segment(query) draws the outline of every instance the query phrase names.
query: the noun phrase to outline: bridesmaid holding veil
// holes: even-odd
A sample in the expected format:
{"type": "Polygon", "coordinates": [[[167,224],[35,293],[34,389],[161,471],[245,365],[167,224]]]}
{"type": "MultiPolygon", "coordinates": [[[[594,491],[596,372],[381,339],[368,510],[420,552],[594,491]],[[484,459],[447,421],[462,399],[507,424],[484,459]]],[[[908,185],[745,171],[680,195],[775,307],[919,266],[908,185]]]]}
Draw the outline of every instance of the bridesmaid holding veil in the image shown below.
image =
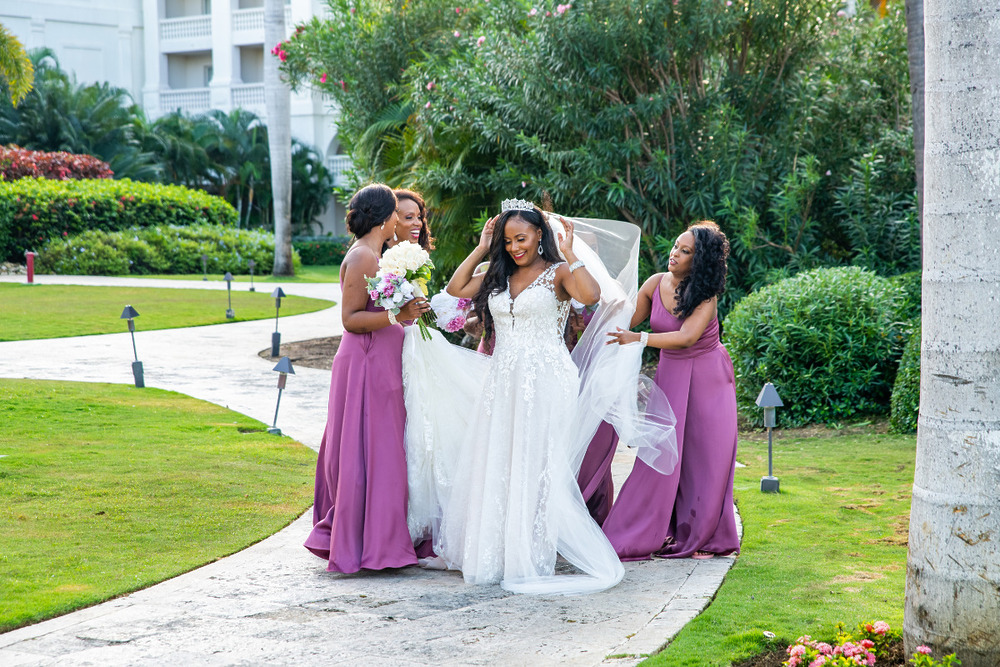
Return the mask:
{"type": "Polygon", "coordinates": [[[640,290],[632,327],[649,318],[653,334],[641,334],[619,328],[610,334],[609,343],[627,344],[640,340],[661,350],[655,381],[664,391],[676,416],[676,428],[679,462],[671,475],[661,475],[638,459],[601,527],[623,560],[647,559],[651,556],[705,558],[738,552],[739,544],[733,505],[733,485],[737,440],[737,417],[733,367],[727,351],[721,343],[716,298],[724,291],[729,242],[715,223],[706,221],[693,225],[678,237],[669,258],[669,271],[649,277],[640,290]]]}
{"type": "Polygon", "coordinates": [[[397,316],[375,305],[369,296],[365,278],[375,276],[384,243],[394,236],[397,220],[397,201],[391,189],[379,183],[364,187],[352,197],[348,207],[347,227],[356,238],[340,267],[341,307],[344,333],[332,365],[327,423],[317,461],[313,528],[305,543],[307,550],[328,561],[328,571],[351,573],[363,569],[382,569],[417,564],[417,559],[407,526],[407,473],[404,444],[405,413],[401,374],[401,349],[404,336],[403,326],[396,320],[414,320],[430,308],[426,300],[418,297],[403,306],[397,316]]]}

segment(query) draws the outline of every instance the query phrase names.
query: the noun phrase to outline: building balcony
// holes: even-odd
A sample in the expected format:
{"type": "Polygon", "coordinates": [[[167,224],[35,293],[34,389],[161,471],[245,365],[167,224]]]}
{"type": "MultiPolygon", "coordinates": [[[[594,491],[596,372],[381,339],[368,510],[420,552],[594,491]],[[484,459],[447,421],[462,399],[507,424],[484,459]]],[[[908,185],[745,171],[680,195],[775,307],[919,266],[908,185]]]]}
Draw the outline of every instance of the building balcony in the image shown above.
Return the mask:
{"type": "Polygon", "coordinates": [[[240,84],[232,86],[232,99],[234,107],[242,108],[254,111],[254,112],[261,116],[265,111],[265,104],[264,83],[253,83],[251,84],[240,84]]]}
{"type": "Polygon", "coordinates": [[[195,15],[161,20],[159,26],[161,48],[162,52],[174,52],[205,49],[211,47],[212,32],[210,15],[195,15]]]}
{"type": "Polygon", "coordinates": [[[327,163],[327,168],[331,173],[335,186],[342,187],[349,185],[346,174],[353,166],[350,156],[341,154],[329,156],[327,163]]]}
{"type": "Polygon", "coordinates": [[[205,111],[211,108],[211,98],[209,88],[192,88],[188,89],[178,89],[164,90],[160,92],[160,106],[161,114],[169,113],[179,109],[185,112],[192,112],[196,113],[205,111]]]}
{"type": "MultiPolygon", "coordinates": [[[[233,41],[238,44],[259,43],[263,41],[264,23],[264,12],[263,8],[236,9],[232,14],[232,23],[233,41]]],[[[285,7],[285,16],[286,36],[290,35],[292,31],[291,7],[285,7]]]]}

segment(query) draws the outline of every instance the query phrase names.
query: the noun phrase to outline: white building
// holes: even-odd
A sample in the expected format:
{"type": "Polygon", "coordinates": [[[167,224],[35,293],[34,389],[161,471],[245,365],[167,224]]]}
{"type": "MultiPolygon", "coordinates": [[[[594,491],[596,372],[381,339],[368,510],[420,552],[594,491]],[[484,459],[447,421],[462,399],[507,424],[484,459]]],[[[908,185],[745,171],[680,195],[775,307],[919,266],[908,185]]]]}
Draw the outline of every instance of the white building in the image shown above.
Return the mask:
{"type": "MultiPolygon", "coordinates": [[[[127,90],[152,119],[178,109],[194,114],[216,108],[227,112],[240,106],[258,115],[266,123],[263,86],[263,65],[272,45],[264,45],[263,0],[0,0],[0,22],[16,35],[27,49],[47,47],[54,51],[63,69],[73,72],[80,83],[107,82],[127,90]]],[[[318,151],[337,176],[349,163],[348,157],[338,154],[334,116],[328,101],[318,94],[292,94],[291,107],[292,136],[318,151]]],[[[286,0],[286,30],[323,12],[323,5],[317,0],[286,0]]],[[[344,233],[343,208],[332,201],[323,219],[323,232],[344,233]]]]}

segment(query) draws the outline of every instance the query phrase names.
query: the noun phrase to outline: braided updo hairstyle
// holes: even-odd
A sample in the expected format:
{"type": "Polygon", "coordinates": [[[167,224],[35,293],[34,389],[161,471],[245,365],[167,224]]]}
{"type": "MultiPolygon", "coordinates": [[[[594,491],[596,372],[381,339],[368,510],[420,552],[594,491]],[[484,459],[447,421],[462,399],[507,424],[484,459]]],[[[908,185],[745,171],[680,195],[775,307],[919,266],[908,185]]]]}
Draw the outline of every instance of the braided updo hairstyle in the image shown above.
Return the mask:
{"type": "Polygon", "coordinates": [[[727,237],[713,221],[701,221],[690,226],[687,230],[694,236],[695,244],[691,273],[681,281],[676,290],[676,306],[673,312],[680,320],[690,316],[701,302],[724,293],[727,271],[727,260],[730,249],[727,237]]]}
{"type": "Polygon", "coordinates": [[[373,183],[364,187],[354,194],[349,203],[346,219],[347,228],[357,239],[366,235],[374,228],[381,225],[396,209],[397,202],[392,190],[387,185],[380,183],[373,183]]]}

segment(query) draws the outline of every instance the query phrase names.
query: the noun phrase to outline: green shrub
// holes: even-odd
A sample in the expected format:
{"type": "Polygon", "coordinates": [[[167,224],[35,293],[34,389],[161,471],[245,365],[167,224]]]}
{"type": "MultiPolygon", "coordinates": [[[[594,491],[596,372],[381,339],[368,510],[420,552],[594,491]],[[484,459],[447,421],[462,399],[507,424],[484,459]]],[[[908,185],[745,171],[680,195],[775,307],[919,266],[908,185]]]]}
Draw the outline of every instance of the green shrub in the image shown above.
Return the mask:
{"type": "Polygon", "coordinates": [[[51,180],[32,178],[24,178],[13,182],[0,182],[0,259],[15,261],[21,259],[25,250],[36,249],[52,238],[74,236],[89,230],[115,231],[129,228],[202,223],[217,225],[234,225],[237,220],[236,211],[223,199],[183,187],[132,182],[126,179],[51,180]]]}
{"type": "Polygon", "coordinates": [[[348,236],[329,236],[327,237],[304,237],[293,240],[293,247],[298,251],[303,265],[340,265],[347,251],[350,240],[348,236]]]}
{"type": "Polygon", "coordinates": [[[855,266],[810,270],[760,289],[739,301],[725,321],[726,343],[734,362],[738,403],[744,415],[759,424],[762,412],[753,404],[764,382],[773,382],[785,404],[778,414],[782,425],[795,426],[810,423],[833,423],[865,415],[887,413],[896,364],[903,343],[902,330],[896,316],[901,291],[890,280],[855,266]]]}
{"type": "MultiPolygon", "coordinates": [[[[249,273],[248,260],[254,260],[257,275],[272,271],[274,258],[274,242],[272,234],[262,231],[241,230],[224,226],[199,224],[188,226],[175,225],[114,231],[91,230],[79,235],[53,240],[43,248],[37,261],[40,272],[68,275],[185,274],[202,272],[201,255],[206,255],[206,271],[214,274],[230,272],[236,275],[249,273]]],[[[293,262],[297,267],[301,262],[293,250],[293,262]]]]}
{"type": "Polygon", "coordinates": [[[900,360],[890,400],[891,410],[889,425],[890,432],[902,434],[916,432],[919,406],[921,337],[921,327],[918,319],[913,327],[900,360]]]}
{"type": "Polygon", "coordinates": [[[897,310],[899,319],[904,321],[919,320],[921,313],[922,275],[920,271],[913,271],[891,277],[892,282],[897,285],[901,292],[901,299],[897,310]]]}

